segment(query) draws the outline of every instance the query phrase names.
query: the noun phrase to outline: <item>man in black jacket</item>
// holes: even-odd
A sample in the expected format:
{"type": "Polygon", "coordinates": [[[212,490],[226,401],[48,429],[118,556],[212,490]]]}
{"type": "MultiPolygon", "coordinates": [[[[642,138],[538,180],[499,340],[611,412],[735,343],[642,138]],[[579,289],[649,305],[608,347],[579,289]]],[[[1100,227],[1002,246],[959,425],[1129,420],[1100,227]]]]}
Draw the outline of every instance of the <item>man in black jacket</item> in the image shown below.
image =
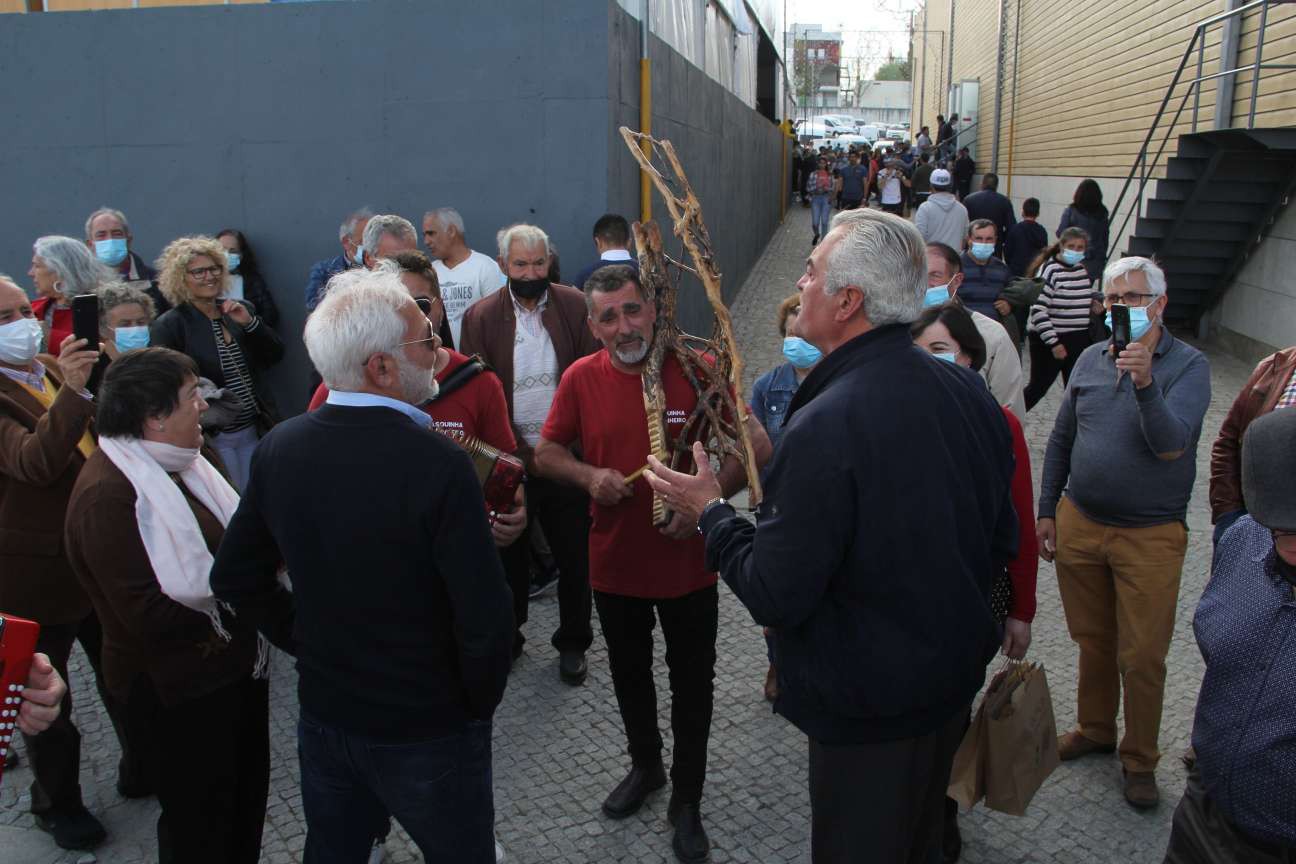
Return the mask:
{"type": "Polygon", "coordinates": [[[1003,245],[1009,231],[1017,222],[1011,200],[997,191],[999,179],[995,173],[987,173],[982,177],[981,190],[966,197],[963,202],[970,222],[979,219],[987,219],[995,224],[998,241],[995,252],[996,256],[1003,258],[1003,245]]]}
{"type": "Polygon", "coordinates": [[[704,458],[697,476],[679,474],[650,459],[649,482],[676,512],[698,515],[708,560],[772,637],[780,690],[774,708],[808,735],[814,864],[864,861],[894,863],[923,862],[941,840],[943,802],[952,760],[999,636],[989,601],[991,581],[1016,549],[1017,533],[1009,488],[1013,465],[1010,434],[1001,410],[976,374],[913,349],[907,325],[919,315],[925,290],[924,242],[909,222],[872,210],[839,213],[827,238],[814,250],[801,282],[800,334],[822,350],[825,357],[800,386],[766,475],[765,494],[753,526],[725,502],[704,458]]]}
{"type": "Polygon", "coordinates": [[[254,617],[277,644],[295,652],[299,676],[301,781],[307,828],[305,859],[313,864],[365,860],[376,828],[391,813],[407,830],[428,862],[495,862],[491,768],[491,718],[505,687],[513,635],[511,599],[486,520],[481,487],[466,452],[430,430],[430,417],[414,405],[434,397],[438,339],[395,273],[386,269],[340,273],[308,321],[304,341],[331,392],[324,407],[281,424],[260,442],[246,491],[215,559],[210,582],[217,597],[254,617]],[[274,615],[280,561],[292,580],[293,613],[274,615]]]}

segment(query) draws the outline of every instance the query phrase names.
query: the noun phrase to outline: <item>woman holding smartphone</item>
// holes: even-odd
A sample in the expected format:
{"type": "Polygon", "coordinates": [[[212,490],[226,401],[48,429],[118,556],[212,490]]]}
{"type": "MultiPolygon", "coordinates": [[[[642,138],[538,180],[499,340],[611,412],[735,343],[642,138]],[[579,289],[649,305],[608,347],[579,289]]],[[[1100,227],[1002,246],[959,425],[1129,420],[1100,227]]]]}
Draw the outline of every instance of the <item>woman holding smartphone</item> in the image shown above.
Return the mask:
{"type": "Polygon", "coordinates": [[[203,429],[222,460],[235,488],[242,491],[247,479],[252,454],[261,436],[278,421],[278,414],[263,373],[282,359],[284,348],[279,335],[259,317],[257,309],[247,300],[233,300],[226,296],[229,272],[226,249],[214,238],[199,236],[179,238],[168,245],[156,263],[160,291],[175,306],[156,320],[150,328],[150,344],[174,349],[190,356],[197,363],[200,375],[237,396],[242,406],[237,416],[219,428],[203,429]]]}

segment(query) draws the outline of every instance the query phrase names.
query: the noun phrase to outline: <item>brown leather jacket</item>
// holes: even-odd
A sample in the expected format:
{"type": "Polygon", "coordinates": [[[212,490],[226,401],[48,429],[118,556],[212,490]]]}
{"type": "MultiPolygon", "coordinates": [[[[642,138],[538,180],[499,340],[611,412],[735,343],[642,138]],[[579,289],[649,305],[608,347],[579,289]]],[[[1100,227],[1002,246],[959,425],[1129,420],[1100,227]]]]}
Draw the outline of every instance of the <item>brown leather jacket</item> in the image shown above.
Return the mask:
{"type": "Polygon", "coordinates": [[[1235,400],[1212,447],[1209,492],[1213,523],[1226,513],[1246,509],[1242,494],[1240,457],[1242,440],[1248,426],[1255,418],[1272,411],[1296,368],[1296,345],[1269,356],[1260,362],[1235,400]]]}
{"type": "Polygon", "coordinates": [[[95,414],[95,404],[72,391],[58,387],[61,382],[55,359],[44,355],[40,359],[58,390],[49,411],[21,385],[0,374],[0,611],[37,621],[43,625],[69,624],[82,620],[91,610],[90,601],[79,584],[67,560],[63,540],[65,516],[72,488],[85,461],[77,446],[95,414]]]}
{"type": "MultiPolygon", "coordinates": [[[[514,377],[513,358],[516,322],[511,291],[505,286],[469,307],[462,320],[459,351],[466,355],[478,354],[490,364],[502,383],[512,424],[514,377]]],[[[541,314],[541,322],[550,335],[555,352],[560,377],[575,360],[599,350],[602,346],[595,339],[587,322],[588,314],[584,293],[565,284],[550,284],[547,303],[541,314]]],[[[531,470],[532,447],[526,443],[519,429],[513,424],[518,447],[517,454],[531,470]]]]}

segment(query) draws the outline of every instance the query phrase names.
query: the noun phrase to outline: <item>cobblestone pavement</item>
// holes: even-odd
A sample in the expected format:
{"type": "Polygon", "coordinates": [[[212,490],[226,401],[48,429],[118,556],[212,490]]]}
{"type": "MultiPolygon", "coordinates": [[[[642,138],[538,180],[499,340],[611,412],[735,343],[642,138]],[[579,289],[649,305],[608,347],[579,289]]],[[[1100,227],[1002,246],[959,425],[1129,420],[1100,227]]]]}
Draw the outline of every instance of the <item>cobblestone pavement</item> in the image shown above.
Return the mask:
{"type": "MultiPolygon", "coordinates": [[[[548,637],[558,621],[553,593],[533,601],[525,655],[519,660],[494,725],[497,831],[511,862],[673,861],[665,815],[667,791],[656,794],[639,813],[620,823],[604,818],[598,806],[628,766],[602,638],[596,635],[586,685],[573,689],[560,683],[548,637]]],[[[1211,353],[1215,397],[1198,451],[1198,478],[1189,519],[1191,533],[1169,670],[1162,731],[1162,806],[1148,813],[1135,812],[1122,801],[1117,758],[1095,757],[1058,768],[1021,819],[991,813],[980,807],[963,817],[966,862],[1159,862],[1185,775],[1176,757],[1186,745],[1202,667],[1190,628],[1192,611],[1208,574],[1210,539],[1206,487],[1209,444],[1250,367],[1220,352],[1211,353]]],[[[766,663],[761,634],[729,591],[722,586],[715,709],[703,816],[714,845],[714,862],[808,862],[805,739],[772,711],[760,694],[766,663]]],[[[74,662],[75,719],[83,735],[82,781],[87,805],[104,820],[111,838],[95,853],[98,861],[125,864],[154,861],[156,802],[121,800],[114,788],[118,747],[78,655],[74,662]]],[[[751,379],[782,360],[773,315],[777,302],[793,289],[811,245],[808,211],[794,205],[740,294],[732,311],[751,379]]],[[[277,863],[300,861],[304,840],[295,740],[295,674],[286,658],[277,656],[271,691],[272,777],[262,861],[277,863]]],[[[1060,730],[1073,724],[1076,650],[1067,636],[1051,565],[1040,566],[1038,611],[1030,656],[1047,665],[1060,730]]],[[[89,856],[58,852],[27,815],[30,773],[25,767],[11,773],[0,789],[0,863],[17,864],[92,861],[89,856]]],[[[1026,426],[1037,482],[1043,451],[1060,395],[1060,386],[1029,417],[1026,426]]],[[[394,833],[387,846],[390,862],[418,861],[417,852],[402,834],[394,833]]],[[[669,694],[660,646],[656,668],[659,693],[669,694]]],[[[668,730],[668,695],[661,700],[663,730],[668,730]]]]}

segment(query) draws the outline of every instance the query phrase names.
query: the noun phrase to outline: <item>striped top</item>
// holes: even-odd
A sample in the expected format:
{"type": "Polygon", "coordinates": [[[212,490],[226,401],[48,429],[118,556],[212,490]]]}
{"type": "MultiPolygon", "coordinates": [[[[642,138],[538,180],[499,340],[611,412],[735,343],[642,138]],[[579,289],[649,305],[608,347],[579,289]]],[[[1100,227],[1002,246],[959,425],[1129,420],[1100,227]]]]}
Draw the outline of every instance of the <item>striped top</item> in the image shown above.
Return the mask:
{"type": "Polygon", "coordinates": [[[1094,290],[1093,282],[1083,263],[1069,267],[1055,257],[1050,259],[1041,267],[1038,275],[1043,281],[1044,285],[1039,298],[1030,311],[1030,326],[1047,346],[1056,345],[1060,334],[1087,330],[1090,322],[1090,304],[1098,297],[1094,290]]]}
{"type": "Polygon", "coordinates": [[[240,346],[236,340],[226,343],[220,319],[212,319],[211,323],[217,347],[221,369],[225,382],[225,388],[235,394],[242,404],[242,409],[233,422],[218,431],[225,432],[232,432],[241,430],[253,425],[257,417],[256,401],[249,368],[240,346]]]}

